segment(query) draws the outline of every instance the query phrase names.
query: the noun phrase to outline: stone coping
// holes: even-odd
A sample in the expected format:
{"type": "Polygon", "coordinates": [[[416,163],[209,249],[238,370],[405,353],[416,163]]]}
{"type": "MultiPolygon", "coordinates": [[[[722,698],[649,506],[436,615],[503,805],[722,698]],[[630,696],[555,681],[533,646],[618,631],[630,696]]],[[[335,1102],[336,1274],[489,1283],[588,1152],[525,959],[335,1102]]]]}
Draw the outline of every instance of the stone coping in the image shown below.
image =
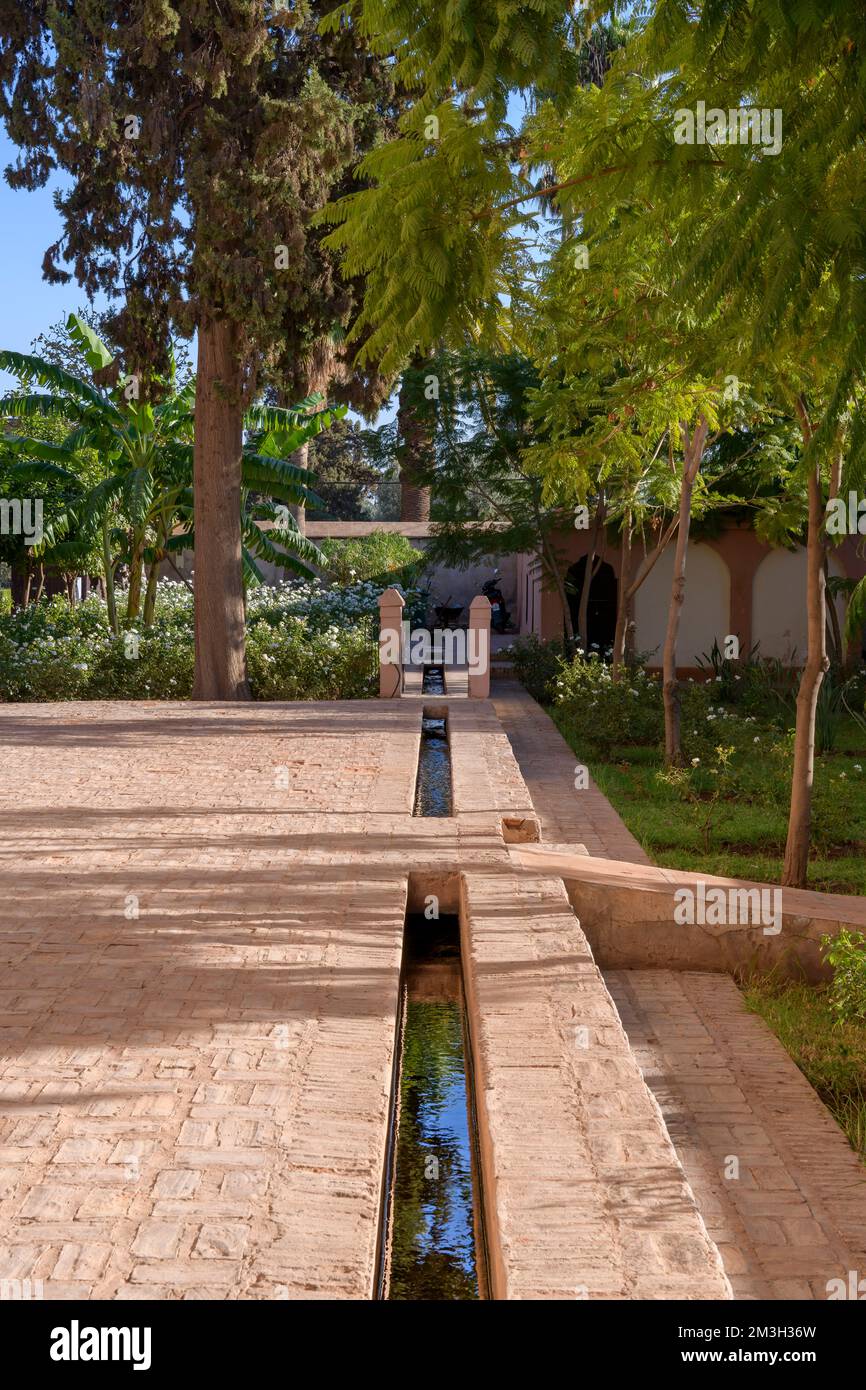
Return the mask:
{"type": "Polygon", "coordinates": [[[522,871],[558,873],[563,878],[573,905],[602,966],[610,968],[662,967],[689,970],[742,970],[778,968],[784,974],[818,980],[830,977],[821,960],[820,938],[846,928],[866,930],[866,901],[862,897],[786,888],[759,882],[606,859],[576,853],[573,845],[512,845],[510,858],[522,871]],[[674,917],[677,889],[704,895],[703,921],[681,922],[674,917]],[[706,909],[711,888],[726,894],[728,921],[717,925],[706,909]],[[745,905],[745,894],[751,895],[748,921],[745,905]]]}

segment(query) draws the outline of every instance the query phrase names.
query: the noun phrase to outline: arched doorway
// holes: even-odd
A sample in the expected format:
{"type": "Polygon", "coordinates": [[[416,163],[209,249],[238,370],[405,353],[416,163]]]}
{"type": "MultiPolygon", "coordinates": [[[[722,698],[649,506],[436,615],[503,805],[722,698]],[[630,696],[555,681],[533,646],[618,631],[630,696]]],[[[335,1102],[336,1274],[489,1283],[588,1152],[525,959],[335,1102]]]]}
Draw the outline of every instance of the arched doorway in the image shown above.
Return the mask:
{"type": "MultiPolygon", "coordinates": [[[[615,634],[617,607],[617,580],[612,566],[603,561],[591,580],[587,617],[587,643],[590,650],[595,649],[604,656],[612,648],[615,634]]],[[[587,559],[586,555],[569,568],[566,585],[573,626],[576,634],[579,628],[579,610],[587,559]]]]}

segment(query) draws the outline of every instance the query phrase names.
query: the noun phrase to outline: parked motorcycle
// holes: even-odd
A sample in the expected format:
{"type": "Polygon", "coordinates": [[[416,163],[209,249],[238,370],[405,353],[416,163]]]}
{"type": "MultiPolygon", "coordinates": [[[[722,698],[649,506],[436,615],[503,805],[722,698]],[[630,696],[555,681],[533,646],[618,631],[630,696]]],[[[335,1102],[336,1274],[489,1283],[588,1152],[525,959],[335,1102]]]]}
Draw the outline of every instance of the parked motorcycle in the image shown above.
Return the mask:
{"type": "Polygon", "coordinates": [[[482,585],[482,592],[489,600],[491,607],[491,628],[493,632],[502,633],[507,631],[510,626],[510,615],[505,603],[504,597],[497,581],[500,572],[496,570],[492,578],[482,585]]]}

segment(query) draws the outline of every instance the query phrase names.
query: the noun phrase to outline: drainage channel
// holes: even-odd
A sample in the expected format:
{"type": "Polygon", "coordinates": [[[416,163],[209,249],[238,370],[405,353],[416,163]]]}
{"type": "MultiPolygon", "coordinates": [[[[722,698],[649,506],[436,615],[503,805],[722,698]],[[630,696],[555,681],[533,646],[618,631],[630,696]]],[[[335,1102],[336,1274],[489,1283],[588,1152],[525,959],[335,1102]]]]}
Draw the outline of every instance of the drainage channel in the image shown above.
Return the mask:
{"type": "Polygon", "coordinates": [[[451,763],[446,717],[431,714],[425,709],[423,715],[413,815],[425,817],[448,817],[452,815],[451,763]]]}
{"type": "Polygon", "coordinates": [[[445,673],[444,666],[437,664],[425,665],[422,680],[422,694],[441,695],[446,694],[445,673]]]}
{"type": "Polygon", "coordinates": [[[464,1003],[457,916],[443,916],[432,922],[419,913],[406,917],[401,993],[401,1014],[398,1024],[399,1052],[392,1103],[392,1118],[384,1196],[378,1298],[393,1301],[459,1301],[484,1299],[487,1292],[487,1266],[467,1018],[464,1003]]]}

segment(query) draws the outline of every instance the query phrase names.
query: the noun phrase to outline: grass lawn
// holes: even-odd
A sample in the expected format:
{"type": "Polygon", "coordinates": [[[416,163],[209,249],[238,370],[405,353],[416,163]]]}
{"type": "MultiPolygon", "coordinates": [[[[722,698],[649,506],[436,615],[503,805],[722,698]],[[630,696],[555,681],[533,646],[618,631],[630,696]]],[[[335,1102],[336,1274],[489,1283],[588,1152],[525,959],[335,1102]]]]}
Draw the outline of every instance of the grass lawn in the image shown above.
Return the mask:
{"type": "MultiPolygon", "coordinates": [[[[787,825],[785,796],[763,795],[759,776],[752,791],[719,801],[712,812],[695,806],[659,777],[664,761],[658,748],[623,744],[614,747],[607,761],[583,754],[593,777],[651,858],[661,866],[777,883],[781,874],[787,825]],[[705,814],[711,820],[708,829],[701,822],[705,814]]],[[[816,759],[816,785],[830,788],[843,771],[852,808],[838,825],[828,825],[811,851],[808,885],[813,889],[852,894],[866,894],[866,749],[862,730],[851,721],[841,727],[835,752],[816,759]],[[855,772],[857,762],[865,769],[862,774],[855,772]]],[[[555,706],[549,711],[577,755],[581,756],[580,739],[575,737],[555,706]]]]}
{"type": "Polygon", "coordinates": [[[862,1022],[839,1023],[831,1008],[826,989],[799,983],[776,983],[771,977],[749,981],[743,991],[747,1007],[765,1020],[814,1088],[861,1158],[866,1162],[866,1025],[862,1022]]]}

